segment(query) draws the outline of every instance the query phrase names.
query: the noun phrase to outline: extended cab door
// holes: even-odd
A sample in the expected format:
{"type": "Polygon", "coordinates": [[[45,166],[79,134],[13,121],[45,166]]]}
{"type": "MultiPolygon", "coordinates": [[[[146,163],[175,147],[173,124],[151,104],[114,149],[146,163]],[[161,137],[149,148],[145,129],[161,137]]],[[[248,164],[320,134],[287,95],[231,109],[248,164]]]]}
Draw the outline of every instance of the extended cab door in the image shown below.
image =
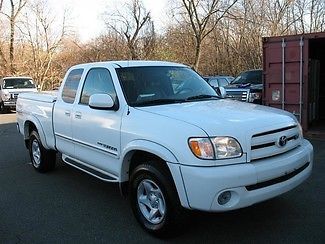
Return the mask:
{"type": "Polygon", "coordinates": [[[72,156],[74,153],[74,145],[72,135],[71,120],[73,107],[81,77],[83,73],[83,69],[77,68],[70,71],[65,78],[65,82],[64,85],[61,89],[54,107],[53,121],[54,131],[56,142],[56,146],[58,150],[64,154],[72,156]]]}
{"type": "Polygon", "coordinates": [[[122,112],[118,108],[118,100],[112,78],[109,69],[102,67],[96,67],[90,69],[87,73],[85,79],[80,95],[79,101],[74,104],[72,120],[73,136],[75,147],[75,158],[89,165],[115,175],[118,175],[119,167],[117,160],[120,154],[120,129],[122,112]],[[117,106],[115,109],[107,110],[96,109],[90,108],[88,104],[90,96],[94,94],[109,94],[117,106]]]}

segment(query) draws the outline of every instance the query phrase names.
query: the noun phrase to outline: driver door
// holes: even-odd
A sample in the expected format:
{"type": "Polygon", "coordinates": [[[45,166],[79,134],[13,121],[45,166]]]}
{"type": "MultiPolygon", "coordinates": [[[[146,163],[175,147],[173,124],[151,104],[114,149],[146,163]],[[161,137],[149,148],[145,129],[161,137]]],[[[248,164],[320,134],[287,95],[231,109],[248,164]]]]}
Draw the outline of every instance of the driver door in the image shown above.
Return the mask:
{"type": "Polygon", "coordinates": [[[103,110],[90,108],[88,104],[90,96],[94,94],[108,94],[112,97],[114,102],[117,103],[117,98],[112,78],[108,69],[101,67],[96,68],[91,68],[88,72],[85,79],[79,100],[74,106],[72,119],[73,137],[75,145],[75,158],[96,168],[112,174],[117,174],[118,170],[118,165],[116,162],[120,154],[120,138],[121,110],[103,110]]]}

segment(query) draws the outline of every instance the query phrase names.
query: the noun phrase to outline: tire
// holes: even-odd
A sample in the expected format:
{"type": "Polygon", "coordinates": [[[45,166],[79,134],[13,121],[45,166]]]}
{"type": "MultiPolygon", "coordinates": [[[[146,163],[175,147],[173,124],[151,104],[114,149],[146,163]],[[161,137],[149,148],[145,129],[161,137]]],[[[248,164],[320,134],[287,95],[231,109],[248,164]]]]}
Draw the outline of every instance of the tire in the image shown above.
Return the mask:
{"type": "Polygon", "coordinates": [[[4,106],[3,102],[0,102],[0,114],[2,114],[6,113],[7,110],[4,106]]]}
{"type": "Polygon", "coordinates": [[[134,214],[137,220],[146,231],[159,237],[167,237],[175,234],[180,229],[180,225],[184,219],[185,215],[184,209],[181,207],[177,192],[172,180],[169,172],[165,169],[155,162],[147,162],[149,163],[142,164],[135,168],[130,177],[129,190],[129,200],[134,214]]]}
{"type": "Polygon", "coordinates": [[[48,150],[44,148],[41,142],[39,135],[36,131],[32,131],[30,135],[28,150],[29,148],[29,153],[32,165],[38,172],[40,172],[44,173],[52,170],[55,168],[56,158],[56,152],[52,150],[48,150]]]}

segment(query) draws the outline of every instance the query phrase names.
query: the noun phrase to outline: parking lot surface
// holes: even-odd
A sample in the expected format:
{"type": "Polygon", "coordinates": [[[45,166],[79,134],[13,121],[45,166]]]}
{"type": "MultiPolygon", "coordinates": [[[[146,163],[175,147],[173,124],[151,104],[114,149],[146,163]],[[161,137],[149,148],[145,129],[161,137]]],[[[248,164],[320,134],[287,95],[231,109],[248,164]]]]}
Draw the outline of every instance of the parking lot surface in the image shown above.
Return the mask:
{"type": "MultiPolygon", "coordinates": [[[[143,231],[134,218],[127,200],[120,196],[118,186],[114,184],[108,184],[64,164],[60,160],[55,171],[45,174],[37,173],[30,164],[30,160],[21,135],[16,131],[16,120],[15,114],[0,114],[0,243],[66,243],[70,242],[89,243],[133,243],[164,242],[153,237],[143,231]]],[[[325,141],[319,140],[312,140],[315,152],[313,175],[300,186],[292,191],[271,200],[240,210],[224,213],[212,213],[192,212],[190,221],[180,235],[169,239],[168,242],[191,243],[232,243],[236,242],[245,243],[257,242],[262,243],[325,243],[325,141]]]]}

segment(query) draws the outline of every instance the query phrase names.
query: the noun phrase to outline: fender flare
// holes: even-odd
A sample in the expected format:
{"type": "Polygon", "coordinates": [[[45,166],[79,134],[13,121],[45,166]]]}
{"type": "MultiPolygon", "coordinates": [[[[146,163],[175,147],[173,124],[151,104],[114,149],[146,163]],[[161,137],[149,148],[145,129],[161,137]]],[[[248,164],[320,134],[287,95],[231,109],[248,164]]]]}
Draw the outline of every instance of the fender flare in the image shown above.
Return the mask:
{"type": "Polygon", "coordinates": [[[141,139],[137,140],[134,140],[128,143],[125,147],[121,155],[122,160],[121,169],[121,173],[120,180],[121,182],[128,181],[128,171],[130,164],[130,160],[132,156],[135,151],[142,151],[150,153],[155,155],[167,162],[178,164],[179,162],[177,158],[169,149],[162,145],[152,141],[141,139]]]}
{"type": "Polygon", "coordinates": [[[122,161],[120,179],[120,188],[122,195],[126,195],[123,193],[125,192],[123,188],[127,186],[126,183],[129,179],[129,168],[132,156],[135,151],[144,151],[155,155],[159,157],[165,161],[166,165],[170,172],[172,177],[182,206],[186,208],[190,208],[188,203],[187,194],[183,182],[182,174],[180,168],[180,163],[175,155],[167,148],[162,145],[152,141],[146,140],[135,140],[128,143],[122,153],[122,161]]]}
{"type": "Polygon", "coordinates": [[[46,137],[44,131],[40,122],[36,117],[32,115],[28,115],[25,121],[24,122],[24,138],[25,140],[29,139],[29,130],[28,123],[30,123],[34,124],[40,137],[41,142],[44,148],[46,149],[50,149],[46,140],[46,137]]]}

